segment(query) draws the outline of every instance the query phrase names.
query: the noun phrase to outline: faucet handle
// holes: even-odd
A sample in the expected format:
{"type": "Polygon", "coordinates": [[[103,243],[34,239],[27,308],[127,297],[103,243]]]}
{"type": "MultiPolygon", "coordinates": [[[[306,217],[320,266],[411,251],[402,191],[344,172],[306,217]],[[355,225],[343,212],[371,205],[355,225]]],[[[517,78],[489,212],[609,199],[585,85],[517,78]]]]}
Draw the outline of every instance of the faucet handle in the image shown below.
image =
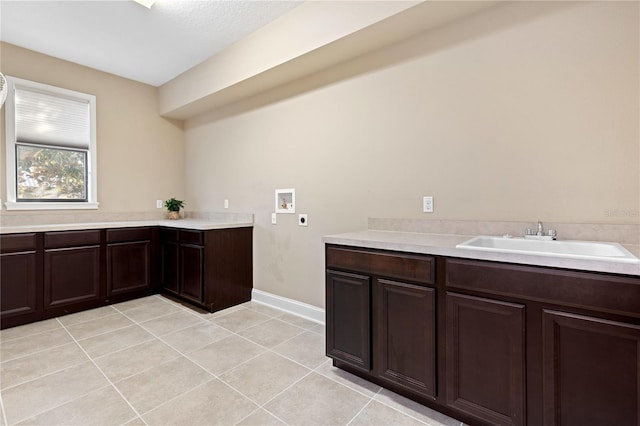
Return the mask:
{"type": "Polygon", "coordinates": [[[535,235],[535,234],[532,228],[526,228],[525,233],[525,235],[535,235]]]}
{"type": "Polygon", "coordinates": [[[549,229],[546,234],[556,240],[557,234],[556,230],[549,229]]]}

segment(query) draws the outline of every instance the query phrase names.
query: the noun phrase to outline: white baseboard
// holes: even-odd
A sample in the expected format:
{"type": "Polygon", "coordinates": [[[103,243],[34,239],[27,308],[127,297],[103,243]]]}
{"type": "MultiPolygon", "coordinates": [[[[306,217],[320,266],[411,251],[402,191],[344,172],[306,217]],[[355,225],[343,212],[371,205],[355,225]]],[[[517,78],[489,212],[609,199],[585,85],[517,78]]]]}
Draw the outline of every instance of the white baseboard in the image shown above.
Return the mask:
{"type": "Polygon", "coordinates": [[[325,324],[325,310],[308,304],[291,299],[275,295],[270,293],[255,289],[252,289],[252,301],[266,305],[310,320],[320,324],[325,324]]]}

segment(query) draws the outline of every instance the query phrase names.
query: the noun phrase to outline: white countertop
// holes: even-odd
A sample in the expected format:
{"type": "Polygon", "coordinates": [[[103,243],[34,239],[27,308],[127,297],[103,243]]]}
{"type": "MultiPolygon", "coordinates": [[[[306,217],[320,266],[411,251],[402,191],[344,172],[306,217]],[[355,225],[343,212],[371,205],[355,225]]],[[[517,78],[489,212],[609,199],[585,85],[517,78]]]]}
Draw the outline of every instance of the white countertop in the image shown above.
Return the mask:
{"type": "MultiPolygon", "coordinates": [[[[537,255],[502,253],[463,249],[456,248],[457,245],[471,238],[473,236],[457,235],[447,235],[388,231],[368,230],[327,236],[323,237],[323,242],[329,244],[345,245],[358,247],[435,255],[472,259],[561,268],[579,270],[611,273],[640,276],[640,264],[610,261],[574,259],[537,255]]],[[[640,246],[630,245],[622,245],[637,257],[640,256],[640,246]]]]}
{"type": "Polygon", "coordinates": [[[157,226],[197,230],[225,229],[230,228],[249,227],[254,226],[252,222],[239,221],[235,222],[218,222],[209,220],[193,219],[180,219],[178,220],[156,220],[134,221],[98,222],[79,223],[57,224],[35,225],[12,226],[0,228],[0,234],[6,234],[38,232],[60,231],[94,229],[105,229],[135,227],[157,226]]]}

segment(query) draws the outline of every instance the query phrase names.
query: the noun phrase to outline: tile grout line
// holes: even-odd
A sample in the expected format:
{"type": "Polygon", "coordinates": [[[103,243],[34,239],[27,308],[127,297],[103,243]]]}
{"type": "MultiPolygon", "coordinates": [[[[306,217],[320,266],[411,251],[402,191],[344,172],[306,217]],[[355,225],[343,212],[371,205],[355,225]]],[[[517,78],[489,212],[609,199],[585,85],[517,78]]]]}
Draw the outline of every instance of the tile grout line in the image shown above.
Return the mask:
{"type": "Polygon", "coordinates": [[[350,426],[353,421],[370,405],[374,398],[370,397],[369,400],[346,424],[348,426],[350,426]]]}
{"type": "MultiPolygon", "coordinates": [[[[277,316],[273,316],[269,313],[265,313],[255,310],[248,306],[238,305],[240,307],[227,314],[214,317],[208,319],[197,313],[185,306],[166,299],[159,295],[154,295],[152,300],[158,300],[173,306],[180,310],[175,312],[148,319],[144,322],[170,315],[177,312],[184,311],[203,321],[198,324],[191,324],[187,326],[163,335],[158,335],[147,328],[141,323],[131,318],[124,312],[120,310],[113,305],[114,313],[102,316],[101,317],[68,325],[62,324],[59,318],[54,318],[59,326],[50,330],[47,330],[8,340],[8,342],[25,337],[31,337],[50,332],[62,329],[65,333],[71,337],[72,341],[67,343],[38,351],[4,362],[8,362],[70,344],[75,343],[96,367],[107,380],[109,384],[102,387],[112,386],[133,410],[137,417],[130,419],[129,422],[138,418],[146,424],[142,416],[106,375],[89,354],[85,351],[80,342],[90,338],[101,336],[108,333],[121,330],[137,325],[150,334],[150,339],[110,353],[116,353],[156,339],[177,352],[180,356],[159,364],[162,365],[174,361],[180,357],[183,357],[208,373],[212,377],[202,384],[195,387],[172,398],[164,403],[145,412],[146,414],[166,404],[199,387],[216,379],[228,388],[232,389],[240,395],[258,406],[240,421],[244,420],[261,409],[278,420],[283,421],[279,417],[265,408],[266,405],[307,377],[314,373],[346,388],[362,395],[369,399],[369,400],[347,424],[351,424],[355,419],[359,415],[369,406],[375,401],[401,414],[409,417],[422,424],[429,424],[398,408],[390,405],[384,401],[376,399],[376,396],[381,394],[383,388],[380,387],[373,396],[367,395],[357,389],[340,382],[334,378],[317,371],[323,366],[325,362],[329,362],[329,357],[317,366],[312,368],[275,351],[275,348],[300,336],[308,332],[313,334],[322,336],[322,333],[313,330],[315,326],[311,328],[307,328],[293,323],[281,318],[284,314],[277,316]],[[163,339],[167,336],[199,325],[210,323],[211,324],[227,331],[229,335],[209,343],[212,344],[218,342],[234,335],[248,342],[256,345],[265,350],[263,352],[225,371],[218,375],[212,373],[180,350],[163,339]],[[269,399],[263,404],[259,404],[251,398],[228,383],[220,378],[220,376],[240,367],[269,352],[295,363],[309,370],[306,374],[269,399]],[[290,325],[299,329],[299,333],[280,342],[271,348],[265,346],[239,334],[253,328],[260,326],[273,319],[276,319],[285,324],[290,325]],[[119,313],[132,322],[132,324],[102,333],[86,337],[80,340],[76,339],[68,329],[68,327],[94,320],[102,319],[119,313]],[[268,317],[265,320],[246,328],[241,329],[235,332],[212,321],[216,318],[220,318],[243,310],[248,310],[268,317]]],[[[46,410],[43,413],[57,408],[97,391],[96,389],[78,397],[46,410]]],[[[7,415],[2,396],[2,392],[0,392],[0,406],[3,412],[2,418],[7,425],[7,415]]],[[[78,363],[38,377],[38,378],[26,381],[21,384],[65,370],[81,364],[82,363],[78,363]]],[[[131,377],[149,370],[149,368],[128,377],[131,377]]],[[[411,410],[408,406],[403,408],[411,410]]],[[[6,388],[9,389],[17,385],[6,388]]],[[[459,426],[463,426],[462,422],[459,426]]]]}
{"type": "MultiPolygon", "coordinates": [[[[264,408],[265,405],[297,383],[314,372],[314,370],[300,363],[274,351],[270,348],[266,347],[243,336],[234,331],[230,330],[225,327],[214,323],[210,320],[206,320],[214,325],[223,328],[231,333],[231,335],[212,343],[218,342],[232,336],[238,337],[264,349],[265,351],[217,375],[213,373],[206,368],[172,345],[146,328],[142,324],[128,317],[124,312],[120,311],[121,313],[151,334],[157,339],[166,344],[176,351],[181,355],[214,377],[212,379],[172,398],[144,413],[147,414],[193,390],[215,379],[224,385],[237,392],[244,398],[257,405],[257,408],[244,418],[248,417],[253,413],[260,409],[262,409],[277,419],[286,424],[283,420],[273,413],[264,408]],[[268,400],[263,404],[258,403],[248,396],[219,377],[253,360],[268,352],[280,356],[309,370],[305,375],[291,384],[268,400]]],[[[307,332],[311,331],[294,325],[286,321],[282,321],[300,329],[300,333],[284,341],[279,343],[279,345],[307,332]]],[[[272,319],[277,319],[274,317],[269,317],[268,319],[253,326],[237,331],[241,332],[263,324],[272,319]]],[[[239,311],[236,310],[226,315],[239,311]]],[[[192,315],[199,317],[196,313],[192,315]]],[[[250,309],[243,306],[243,309],[250,309]]],[[[183,307],[185,310],[189,308],[183,307]]],[[[266,314],[261,314],[267,316],[266,314]]]]}
{"type": "Polygon", "coordinates": [[[1,390],[0,392],[0,407],[2,410],[2,419],[4,423],[2,424],[7,425],[9,425],[8,420],[7,422],[6,411],[4,405],[2,394],[1,390]]]}
{"type": "MultiPolygon", "coordinates": [[[[277,320],[305,331],[312,331],[311,328],[308,329],[302,326],[297,325],[280,318],[288,314],[299,318],[306,319],[295,314],[275,308],[271,308],[275,310],[280,314],[274,316],[271,314],[265,313],[245,305],[246,303],[250,303],[251,301],[236,305],[234,305],[241,309],[236,309],[223,315],[207,318],[202,316],[207,314],[199,314],[188,307],[178,303],[161,295],[156,295],[158,299],[162,300],[166,303],[182,309],[190,314],[220,327],[222,327],[231,332],[237,334],[248,329],[262,325],[270,320],[277,320]],[[221,325],[215,323],[214,319],[225,317],[243,309],[266,316],[268,319],[241,330],[233,331],[221,325]]],[[[314,323],[314,327],[318,325],[324,325],[319,323],[314,323]]],[[[179,330],[183,330],[192,326],[188,326],[179,330]]],[[[270,308],[268,305],[263,305],[270,308]]],[[[279,344],[284,343],[284,341],[279,343],[279,344]]],[[[120,312],[124,314],[121,310],[120,312]]],[[[307,321],[314,322],[309,320],[307,321]]]]}
{"type": "MultiPolygon", "coordinates": [[[[216,341],[212,342],[213,343],[234,335],[242,339],[258,346],[265,350],[261,353],[226,371],[220,374],[224,374],[247,363],[261,355],[270,352],[274,354],[297,364],[310,371],[270,399],[264,404],[266,404],[301,380],[313,373],[315,369],[319,367],[311,368],[285,356],[276,352],[271,348],[264,346],[237,333],[239,333],[261,325],[273,319],[277,319],[282,322],[297,328],[301,331],[297,334],[277,344],[280,345],[301,335],[308,332],[318,335],[322,333],[317,333],[309,329],[299,325],[294,324],[284,319],[279,319],[287,312],[283,312],[280,316],[275,316],[254,310],[247,306],[238,305],[244,310],[246,310],[263,315],[267,317],[265,320],[246,328],[239,330],[235,332],[212,321],[214,318],[207,319],[189,309],[189,308],[156,295],[154,299],[162,300],[162,302],[176,307],[183,311],[185,311],[204,321],[203,324],[209,323],[226,330],[230,333],[230,335],[216,341]]],[[[209,380],[202,384],[208,383],[215,379],[221,382],[221,383],[237,392],[245,398],[255,404],[257,407],[249,416],[260,409],[262,409],[279,420],[282,421],[279,417],[265,409],[263,404],[258,403],[226,382],[220,379],[218,375],[212,373],[197,362],[192,359],[187,355],[163,339],[163,337],[158,335],[151,331],[140,322],[137,321],[128,316],[125,311],[120,310],[116,306],[118,305],[110,305],[114,308],[114,313],[97,318],[69,325],[70,326],[98,319],[102,319],[109,316],[119,313],[134,323],[116,329],[83,338],[83,340],[103,335],[115,331],[121,330],[135,325],[139,326],[151,335],[155,339],[167,345],[177,352],[181,356],[189,360],[212,376],[210,380],[209,380]]],[[[50,330],[46,330],[42,332],[32,334],[24,337],[28,337],[39,334],[45,333],[49,331],[54,331],[61,328],[71,337],[72,341],[55,347],[63,346],[72,343],[76,344],[96,367],[107,380],[110,386],[115,389],[118,393],[127,403],[133,410],[137,417],[141,419],[146,424],[142,416],[128,400],[119,390],[115,385],[96,363],[93,358],[84,349],[79,342],[71,333],[67,328],[67,325],[63,324],[58,318],[54,318],[60,326],[50,330]]],[[[167,403],[201,386],[201,384],[188,391],[184,392],[152,409],[145,412],[145,414],[150,412],[167,403]]],[[[54,409],[87,395],[95,391],[94,390],[72,400],[51,408],[45,411],[44,412],[54,409]]],[[[130,346],[127,348],[112,352],[110,354],[119,352],[149,341],[145,341],[130,346]]],[[[193,324],[178,330],[172,331],[170,334],[198,325],[199,324],[193,324]]],[[[215,318],[223,317],[239,311],[241,309],[237,309],[226,314],[215,318]]],[[[170,314],[163,315],[145,320],[148,321],[173,314],[169,313],[170,314]]],[[[75,364],[72,366],[68,366],[63,369],[55,371],[58,372],[81,364],[75,364]]],[[[3,406],[3,415],[6,421],[6,413],[3,406]]],[[[43,352],[52,348],[48,348],[34,353],[43,352]]],[[[55,373],[50,373],[39,377],[43,377],[55,373]]],[[[177,358],[164,362],[167,363],[173,361],[177,358]]],[[[135,374],[139,374],[150,369],[147,369],[143,371],[135,374]]],[[[0,405],[2,402],[1,397],[0,399],[0,405]]],[[[15,358],[16,360],[23,357],[15,358]]],[[[101,356],[106,356],[107,354],[101,356]]],[[[130,421],[136,418],[129,420],[130,421]]]]}
{"type": "MultiPolygon", "coordinates": [[[[377,385],[375,385],[381,388],[379,390],[375,392],[373,396],[368,395],[361,391],[357,389],[350,387],[339,381],[316,370],[321,367],[324,363],[328,362],[327,360],[313,370],[315,373],[334,382],[347,388],[348,389],[360,394],[365,397],[373,399],[383,388],[377,385]]],[[[329,361],[330,359],[331,361],[331,358],[327,357],[329,361]]],[[[343,371],[345,370],[340,370],[343,371]]],[[[371,383],[373,382],[368,382],[371,383]]]]}
{"type": "MultiPolygon", "coordinates": [[[[53,328],[32,333],[18,337],[8,338],[10,339],[4,339],[0,337],[0,344],[4,344],[17,340],[42,334],[60,329],[60,327],[57,327],[53,328]]],[[[11,327],[1,331],[9,330],[20,327],[22,326],[17,326],[15,327],[11,327]]],[[[57,318],[53,318],[46,320],[41,320],[44,321],[53,320],[57,320],[57,318]]],[[[27,325],[31,325],[29,324],[24,324],[27,325]]]]}
{"type": "MultiPolygon", "coordinates": [[[[254,413],[261,409],[265,410],[268,413],[285,424],[288,424],[274,414],[265,409],[263,405],[254,400],[225,381],[220,378],[220,376],[234,370],[264,354],[270,352],[289,360],[288,358],[273,351],[269,348],[251,340],[237,333],[262,325],[271,320],[279,318],[253,310],[250,308],[239,305],[244,310],[248,310],[268,317],[267,319],[251,326],[240,330],[236,332],[214,322],[213,319],[223,317],[239,311],[240,309],[233,311],[221,316],[207,319],[205,321],[222,328],[232,334],[210,344],[218,342],[232,336],[238,337],[248,342],[256,345],[266,350],[265,351],[217,375],[213,373],[185,354],[167,342],[163,340],[161,336],[157,336],[152,333],[155,337],[171,347],[183,356],[213,376],[212,380],[215,379],[221,383],[239,394],[257,406],[257,408],[240,420],[240,422],[254,413]]],[[[293,360],[290,360],[309,370],[305,375],[276,395],[268,400],[265,404],[313,372],[313,370],[293,360]]],[[[278,344],[281,344],[298,336],[310,330],[308,330],[285,321],[279,320],[285,323],[300,329],[300,333],[278,344]]],[[[148,411],[147,413],[154,410],[195,389],[199,386],[174,397],[153,409],[148,411]]],[[[199,318],[203,318],[185,306],[177,305],[181,308],[199,318]]],[[[144,327],[141,323],[137,325],[144,327]]]]}
{"type": "MultiPolygon", "coordinates": [[[[260,409],[264,410],[285,424],[288,424],[285,422],[276,415],[270,412],[264,408],[264,404],[266,404],[274,398],[269,399],[268,401],[263,404],[261,404],[251,398],[243,393],[242,392],[226,382],[218,378],[221,383],[239,394],[257,406],[257,408],[248,415],[245,418],[249,416],[254,412],[260,409]]],[[[311,371],[306,374],[297,381],[301,380],[309,374],[313,372],[311,371]]],[[[243,418],[236,423],[237,424],[243,420],[243,418]]],[[[285,389],[286,391],[290,386],[285,389]]],[[[280,394],[279,392],[276,396],[280,394]]]]}
{"type": "MultiPolygon", "coordinates": [[[[84,360],[83,361],[73,364],[68,365],[64,367],[46,373],[41,375],[7,387],[0,390],[0,392],[4,392],[31,382],[56,374],[60,372],[77,366],[85,363],[88,361],[84,360]]],[[[60,347],[68,345],[73,345],[75,342],[71,342],[64,345],[56,347],[49,349],[54,349],[60,347]]],[[[41,352],[45,352],[46,350],[37,352],[32,354],[37,354],[41,352]]],[[[80,345],[74,344],[78,347],[80,345]]],[[[12,360],[6,362],[12,362],[12,360]]]]}
{"type": "MultiPolygon", "coordinates": [[[[185,358],[199,367],[207,373],[214,377],[211,378],[217,379],[217,375],[214,374],[204,367],[197,362],[193,360],[186,354],[179,350],[175,347],[169,343],[165,341],[162,337],[157,335],[148,329],[142,324],[126,316],[126,313],[120,312],[125,316],[151,335],[155,339],[168,346],[179,354],[179,356],[158,365],[162,365],[166,363],[171,362],[181,357],[185,358]]],[[[134,376],[150,370],[158,366],[156,365],[145,369],[120,380],[124,380],[134,376]]],[[[112,352],[102,356],[107,356],[148,342],[152,340],[150,340],[131,346],[131,347],[112,352]]],[[[177,396],[183,395],[191,390],[184,392],[177,396]]],[[[220,341],[224,339],[223,338],[216,341],[220,341]]],[[[153,410],[149,410],[148,412],[153,410]]]]}
{"type": "Polygon", "coordinates": [[[289,424],[274,413],[268,410],[265,406],[278,397],[283,394],[297,384],[307,377],[315,372],[311,369],[310,371],[297,380],[295,381],[278,393],[270,398],[262,404],[259,404],[259,408],[260,408],[285,424],[287,425],[289,424]]]}
{"type": "Polygon", "coordinates": [[[241,423],[248,418],[262,409],[259,405],[257,408],[256,408],[244,417],[238,421],[235,425],[237,425],[241,423]]]}
{"type": "Polygon", "coordinates": [[[114,315],[118,312],[113,308],[113,304],[95,308],[85,311],[80,311],[75,313],[54,317],[59,323],[68,326],[73,326],[84,323],[99,319],[103,319],[109,316],[114,315]],[[65,324],[59,319],[61,318],[70,317],[87,312],[90,312],[94,310],[101,309],[105,308],[112,308],[113,312],[93,318],[88,319],[81,321],[76,322],[69,324],[65,324]]]}
{"type": "MultiPolygon", "coordinates": [[[[306,329],[284,320],[279,320],[281,321],[300,328],[304,331],[281,342],[272,348],[265,348],[269,351],[306,368],[310,368],[312,373],[315,373],[336,383],[348,389],[356,392],[370,399],[365,406],[347,423],[349,424],[368,406],[374,401],[379,403],[401,414],[409,417],[418,422],[429,426],[430,424],[423,421],[414,416],[410,413],[401,410],[382,401],[375,399],[375,397],[381,393],[384,388],[379,386],[379,388],[372,397],[359,390],[348,386],[340,382],[329,376],[323,374],[316,370],[324,364],[324,362],[315,368],[311,368],[287,357],[287,356],[274,351],[274,348],[283,344],[307,332],[315,333],[315,334],[322,335],[321,333],[317,333],[310,329],[306,329]]],[[[267,401],[261,408],[281,421],[286,424],[284,421],[274,414],[267,410],[264,406],[279,395],[309,375],[311,374],[309,373],[304,376],[267,401]]],[[[235,332],[231,332],[255,344],[265,347],[235,332]]],[[[277,317],[273,317],[272,319],[278,319],[285,314],[296,316],[295,314],[283,311],[283,314],[277,317]]],[[[251,360],[248,360],[231,369],[222,374],[224,374],[237,368],[251,360]]],[[[245,329],[239,331],[244,331],[262,324],[261,323],[245,329]]],[[[244,307],[247,309],[253,310],[249,307],[244,307]]],[[[256,310],[254,312],[263,313],[256,310]]],[[[240,392],[243,396],[247,396],[241,392],[240,392]]],[[[318,323],[317,325],[326,325],[318,323]]]]}
{"type": "MultiPolygon", "coordinates": [[[[371,399],[375,401],[402,414],[407,416],[419,422],[428,426],[432,424],[419,419],[411,413],[400,410],[400,409],[389,404],[384,401],[374,398],[378,395],[385,389],[395,394],[396,393],[392,391],[383,387],[381,387],[371,399]]],[[[432,408],[419,404],[422,406],[430,409],[432,408]]],[[[436,419],[429,419],[440,423],[436,419]]],[[[396,394],[404,398],[406,398],[399,394],[396,394]]],[[[409,410],[411,409],[407,407],[403,407],[409,410]]],[[[443,413],[437,412],[441,414],[443,413]]],[[[451,418],[454,420],[458,420],[451,418]]],[[[437,411],[438,410],[432,410],[437,411]]]]}
{"type": "MultiPolygon", "coordinates": [[[[124,326],[115,328],[110,330],[93,335],[90,335],[77,340],[82,341],[93,338],[106,335],[107,334],[112,332],[119,331],[125,329],[134,325],[135,324],[129,324],[124,326]]],[[[98,319],[102,319],[104,318],[100,318],[98,319]]]]}
{"type": "Polygon", "coordinates": [[[382,401],[374,398],[381,393],[385,388],[378,385],[379,389],[375,392],[373,396],[370,396],[359,390],[351,387],[341,382],[336,380],[332,377],[326,375],[316,370],[321,367],[324,363],[312,370],[317,374],[347,388],[348,389],[360,394],[365,397],[373,401],[377,402],[381,404],[413,419],[423,424],[430,425],[409,413],[405,412],[382,401]]]}
{"type": "MultiPolygon", "coordinates": [[[[18,357],[9,359],[10,360],[4,360],[0,362],[0,364],[11,362],[25,358],[29,356],[37,354],[62,347],[73,343],[74,342],[67,342],[65,343],[49,347],[22,355],[18,357]]],[[[28,337],[33,337],[31,336],[25,336],[28,337]]]]}
{"type": "MultiPolygon", "coordinates": [[[[148,425],[141,416],[137,410],[121,392],[104,372],[97,364],[94,360],[85,350],[78,342],[75,338],[66,328],[64,324],[60,323],[63,328],[71,337],[78,346],[89,359],[92,364],[96,367],[105,378],[110,385],[121,397],[127,404],[131,408],[138,418],[140,418],[145,425],[148,425]]],[[[89,395],[88,394],[82,395],[84,396],[89,395]]],[[[130,421],[135,419],[131,419],[130,421]]]]}
{"type": "MultiPolygon", "coordinates": [[[[119,312],[147,332],[157,340],[166,345],[179,354],[179,357],[173,359],[159,365],[174,361],[176,359],[182,357],[193,363],[212,377],[210,379],[194,387],[171,398],[143,413],[145,415],[152,412],[184,395],[215,380],[217,380],[222,383],[227,384],[219,379],[217,375],[214,374],[197,362],[189,357],[169,343],[165,341],[162,337],[157,335],[146,327],[141,323],[127,316],[127,314],[119,310],[119,312]]],[[[122,379],[124,380],[150,370],[156,367],[158,365],[148,368],[122,379]]],[[[147,424],[142,417],[141,413],[137,415],[147,424]]],[[[243,397],[247,397],[244,394],[240,393],[243,397]]],[[[164,303],[172,304],[171,302],[165,302],[164,303]]],[[[192,326],[186,327],[184,329],[191,327],[192,326]]],[[[248,398],[251,402],[254,402],[248,398]]],[[[225,338],[218,340],[219,341],[225,338]]]]}
{"type": "MultiPolygon", "coordinates": [[[[194,391],[216,380],[221,381],[215,377],[211,377],[210,379],[205,381],[206,382],[201,383],[189,390],[179,394],[156,406],[151,409],[146,411],[141,415],[138,416],[142,419],[142,415],[146,415],[153,412],[162,407],[190,392],[194,391]]],[[[146,426],[148,424],[145,422],[146,426]]]]}

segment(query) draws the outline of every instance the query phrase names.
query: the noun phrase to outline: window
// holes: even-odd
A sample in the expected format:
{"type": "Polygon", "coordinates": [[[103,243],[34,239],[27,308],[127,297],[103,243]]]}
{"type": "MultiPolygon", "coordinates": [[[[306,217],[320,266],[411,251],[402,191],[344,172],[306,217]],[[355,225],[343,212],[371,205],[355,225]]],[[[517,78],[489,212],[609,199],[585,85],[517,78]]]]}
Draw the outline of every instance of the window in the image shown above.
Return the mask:
{"type": "Polygon", "coordinates": [[[6,110],[7,210],[59,209],[78,209],[97,208],[95,105],[95,96],[85,94],[16,78],[7,77],[9,92],[5,106],[6,110]]]}

